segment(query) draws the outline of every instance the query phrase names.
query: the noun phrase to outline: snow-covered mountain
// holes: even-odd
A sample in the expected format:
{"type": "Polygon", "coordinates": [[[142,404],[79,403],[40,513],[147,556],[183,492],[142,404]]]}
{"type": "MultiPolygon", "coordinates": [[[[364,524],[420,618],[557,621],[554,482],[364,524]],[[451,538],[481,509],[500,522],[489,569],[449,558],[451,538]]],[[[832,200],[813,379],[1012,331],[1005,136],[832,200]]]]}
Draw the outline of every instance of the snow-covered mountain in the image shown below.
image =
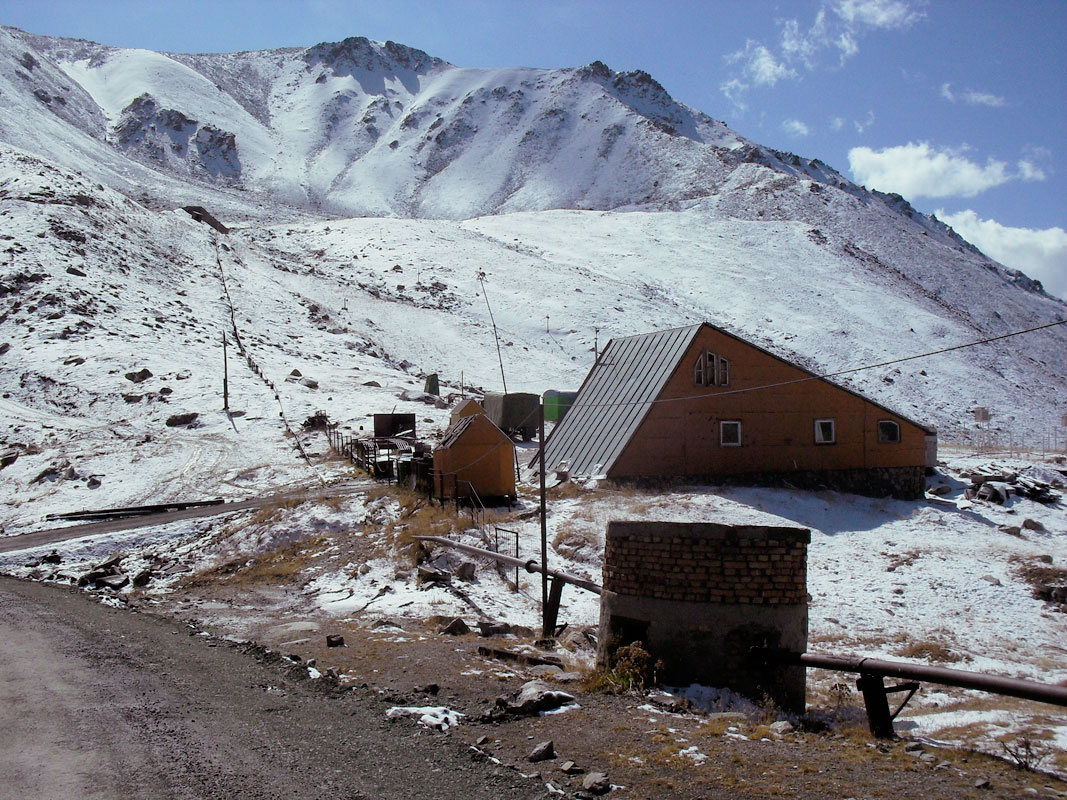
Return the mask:
{"type": "MultiPolygon", "coordinates": [[[[707,319],[823,372],[926,352],[1067,318],[1067,306],[1024,275],[991,261],[935,218],[918,213],[899,197],[868,192],[818,161],[766,149],[678,102],[646,73],[616,73],[599,63],[569,70],[466,70],[401,45],[357,39],[307,48],[215,55],[179,55],[126,50],[1,28],[0,38],[0,387],[0,452],[19,456],[4,472],[8,522],[21,517],[20,504],[53,495],[66,475],[65,504],[118,504],[168,493],[228,493],[310,472],[288,444],[285,428],[320,407],[353,427],[374,411],[417,410],[427,429],[443,426],[447,414],[417,398],[423,373],[439,372],[446,384],[500,388],[501,379],[481,275],[500,331],[508,390],[574,389],[590,366],[594,341],[707,319]],[[231,406],[247,413],[233,424],[221,412],[221,336],[236,326],[249,360],[230,364],[231,406]],[[223,236],[176,208],[205,205],[234,230],[223,236]],[[141,479],[88,488],[90,476],[126,474],[135,462],[141,479]],[[200,413],[196,428],[167,428],[164,422],[179,411],[200,413]],[[138,384],[127,378],[146,366],[153,375],[138,384]],[[294,368],[319,385],[286,380],[294,368]]],[[[972,407],[989,406],[1002,433],[1037,441],[1058,423],[1067,397],[1067,325],[1015,338],[851,375],[849,384],[956,439],[973,431],[972,407]]]]}

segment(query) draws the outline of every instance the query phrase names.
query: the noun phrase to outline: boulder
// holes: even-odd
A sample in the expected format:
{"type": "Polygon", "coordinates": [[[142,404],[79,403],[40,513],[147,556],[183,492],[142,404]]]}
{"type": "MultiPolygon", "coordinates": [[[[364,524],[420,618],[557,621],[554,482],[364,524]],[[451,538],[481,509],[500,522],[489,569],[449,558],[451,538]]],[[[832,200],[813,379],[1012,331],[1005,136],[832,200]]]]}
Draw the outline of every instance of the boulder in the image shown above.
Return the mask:
{"type": "Polygon", "coordinates": [[[610,780],[606,774],[599,772],[591,772],[585,776],[582,782],[582,789],[596,795],[600,795],[608,793],[611,789],[610,780]]]}
{"type": "Polygon", "coordinates": [[[193,412],[177,414],[168,417],[165,424],[169,427],[177,427],[188,426],[195,422],[198,417],[198,413],[193,412]]]}
{"type": "Polygon", "coordinates": [[[148,368],[144,368],[138,371],[126,373],[124,377],[128,380],[136,384],[140,384],[149,378],[153,377],[153,373],[148,368]]]}
{"type": "Polygon", "coordinates": [[[326,644],[328,648],[341,647],[345,647],[345,641],[343,635],[332,634],[326,635],[326,644]]]}
{"type": "Polygon", "coordinates": [[[503,697],[498,699],[497,704],[511,713],[532,716],[545,711],[553,710],[574,701],[574,696],[553,688],[544,681],[535,679],[523,684],[519,691],[510,697],[503,697]]]}
{"type": "Polygon", "coordinates": [[[556,753],[554,749],[554,744],[552,740],[547,740],[538,744],[528,756],[528,761],[536,763],[543,761],[551,760],[556,758],[556,753]]]}
{"type": "Polygon", "coordinates": [[[465,561],[456,568],[455,573],[456,577],[463,581],[470,582],[475,579],[476,570],[476,566],[473,562],[465,561]]]}
{"type": "Polygon", "coordinates": [[[455,618],[446,626],[440,630],[441,634],[458,636],[468,634],[472,631],[461,618],[455,618]]]}

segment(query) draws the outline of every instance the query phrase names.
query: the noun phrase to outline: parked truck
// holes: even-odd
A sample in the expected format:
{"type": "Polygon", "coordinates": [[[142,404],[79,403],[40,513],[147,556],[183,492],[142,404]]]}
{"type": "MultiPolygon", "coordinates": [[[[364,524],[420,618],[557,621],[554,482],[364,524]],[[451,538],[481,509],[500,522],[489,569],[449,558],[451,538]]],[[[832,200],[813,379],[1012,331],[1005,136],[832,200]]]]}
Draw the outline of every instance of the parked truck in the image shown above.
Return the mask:
{"type": "Polygon", "coordinates": [[[532,393],[486,393],[482,404],[489,419],[510,436],[518,436],[524,441],[531,441],[536,435],[539,424],[539,396],[532,393]]]}

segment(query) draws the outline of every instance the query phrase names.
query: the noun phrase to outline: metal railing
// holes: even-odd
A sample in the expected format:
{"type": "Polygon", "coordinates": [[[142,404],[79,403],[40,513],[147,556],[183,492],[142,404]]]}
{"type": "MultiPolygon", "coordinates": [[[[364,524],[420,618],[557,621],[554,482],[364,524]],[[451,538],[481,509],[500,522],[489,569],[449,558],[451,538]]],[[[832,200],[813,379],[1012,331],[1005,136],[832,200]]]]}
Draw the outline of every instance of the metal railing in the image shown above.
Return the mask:
{"type": "Polygon", "coordinates": [[[1067,686],[1063,686],[962,670],[855,656],[840,656],[758,648],[752,651],[753,658],[764,665],[792,665],[856,673],[860,675],[857,685],[864,697],[871,733],[877,737],[888,738],[894,736],[893,721],[918,689],[920,681],[980,691],[1067,707],[1067,686]],[[888,694],[907,691],[908,695],[895,711],[889,712],[888,694]],[[908,679],[914,682],[890,687],[884,686],[885,677],[908,679]]]}

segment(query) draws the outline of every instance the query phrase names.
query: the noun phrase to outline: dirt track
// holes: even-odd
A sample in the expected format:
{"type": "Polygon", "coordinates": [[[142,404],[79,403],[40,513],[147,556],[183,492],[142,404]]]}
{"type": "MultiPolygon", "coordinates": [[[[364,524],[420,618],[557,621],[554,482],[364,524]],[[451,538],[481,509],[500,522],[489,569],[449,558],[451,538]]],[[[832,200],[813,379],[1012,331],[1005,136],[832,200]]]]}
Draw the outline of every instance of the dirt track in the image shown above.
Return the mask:
{"type": "Polygon", "coordinates": [[[545,796],[544,782],[522,778],[515,770],[474,759],[468,745],[455,736],[423,730],[406,721],[391,723],[385,717],[386,702],[368,692],[331,690],[326,682],[306,680],[306,668],[266,662],[259,651],[204,640],[188,627],[142,614],[108,608],[73,590],[0,578],[0,782],[4,796],[24,798],[486,798],[529,798],[545,796]]]}

